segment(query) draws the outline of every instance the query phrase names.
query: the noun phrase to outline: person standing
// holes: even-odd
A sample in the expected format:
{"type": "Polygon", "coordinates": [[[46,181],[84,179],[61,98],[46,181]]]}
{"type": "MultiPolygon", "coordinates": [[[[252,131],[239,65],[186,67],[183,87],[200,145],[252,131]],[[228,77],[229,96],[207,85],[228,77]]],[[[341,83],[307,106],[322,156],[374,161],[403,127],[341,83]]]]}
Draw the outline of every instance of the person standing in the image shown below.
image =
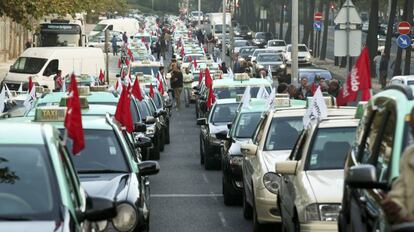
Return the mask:
{"type": "Polygon", "coordinates": [[[183,79],[184,85],[183,83],[184,90],[185,107],[189,107],[190,104],[191,94],[193,80],[193,76],[189,70],[189,68],[187,67],[185,68],[185,72],[183,75],[183,79]]]}
{"type": "Polygon", "coordinates": [[[380,67],[381,57],[381,53],[382,52],[378,51],[376,56],[374,57],[373,61],[375,65],[375,78],[379,80],[380,70],[379,72],[380,67]]]}
{"type": "Polygon", "coordinates": [[[112,39],[111,40],[112,48],[114,57],[115,56],[116,56],[118,52],[117,49],[117,40],[116,35],[113,35],[112,39]]]}
{"type": "Polygon", "coordinates": [[[297,93],[298,91],[298,99],[304,100],[308,97],[313,95],[312,94],[308,85],[308,80],[307,76],[303,76],[301,77],[301,81],[300,88],[299,86],[297,93]]]}
{"type": "Polygon", "coordinates": [[[63,84],[63,80],[61,74],[61,70],[57,70],[56,75],[54,77],[55,88],[54,91],[57,92],[62,91],[63,84]]]}
{"type": "Polygon", "coordinates": [[[171,80],[171,88],[173,89],[174,97],[174,98],[176,102],[176,110],[178,111],[179,107],[180,109],[181,101],[181,94],[183,86],[183,74],[177,66],[178,65],[173,65],[172,69],[171,80]]]}
{"type": "Polygon", "coordinates": [[[220,68],[223,73],[223,74],[227,74],[228,72],[228,70],[225,62],[223,62],[222,61],[221,66],[220,68]]]}
{"type": "Polygon", "coordinates": [[[125,31],[122,36],[122,38],[125,46],[128,42],[128,37],[125,31]]]}

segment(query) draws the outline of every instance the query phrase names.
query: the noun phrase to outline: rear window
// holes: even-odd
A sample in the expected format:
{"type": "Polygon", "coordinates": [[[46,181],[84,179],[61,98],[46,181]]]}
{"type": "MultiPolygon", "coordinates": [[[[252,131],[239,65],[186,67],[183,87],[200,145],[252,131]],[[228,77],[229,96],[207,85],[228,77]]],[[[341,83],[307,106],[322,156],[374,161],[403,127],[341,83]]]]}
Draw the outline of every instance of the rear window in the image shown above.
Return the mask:
{"type": "Polygon", "coordinates": [[[352,141],[354,140],[356,128],[354,127],[339,127],[335,128],[319,128],[316,135],[313,139],[311,146],[310,152],[307,158],[306,169],[309,170],[320,170],[339,169],[343,169],[345,164],[345,160],[348,153],[350,149],[352,141]]]}

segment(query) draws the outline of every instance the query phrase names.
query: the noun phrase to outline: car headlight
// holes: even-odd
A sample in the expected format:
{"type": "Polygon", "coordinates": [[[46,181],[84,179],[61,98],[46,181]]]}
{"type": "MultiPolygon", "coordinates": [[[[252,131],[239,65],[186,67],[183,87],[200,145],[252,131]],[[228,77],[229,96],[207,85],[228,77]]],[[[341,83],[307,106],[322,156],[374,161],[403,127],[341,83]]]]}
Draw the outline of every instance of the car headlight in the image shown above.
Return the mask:
{"type": "Polygon", "coordinates": [[[242,166],[243,161],[243,157],[241,156],[231,156],[231,157],[229,161],[230,165],[235,166],[242,166]]]}
{"type": "Polygon", "coordinates": [[[262,65],[258,65],[258,69],[263,69],[265,67],[262,65]]]}
{"type": "Polygon", "coordinates": [[[247,35],[251,35],[253,33],[249,32],[248,31],[247,35]]]}
{"type": "Polygon", "coordinates": [[[264,185],[267,190],[274,194],[277,194],[279,189],[279,184],[280,178],[277,174],[272,172],[267,172],[263,177],[263,183],[264,185]]]}
{"type": "Polygon", "coordinates": [[[341,205],[339,204],[318,204],[314,203],[307,206],[306,205],[305,212],[305,220],[308,221],[336,221],[338,216],[339,216],[339,212],[341,209],[341,205]]]}
{"type": "Polygon", "coordinates": [[[309,59],[307,60],[311,59],[311,55],[309,54],[307,54],[306,57],[306,59],[309,59]]]}
{"type": "Polygon", "coordinates": [[[147,135],[154,135],[155,134],[155,130],[154,127],[147,127],[146,134],[147,135]]]}
{"type": "Polygon", "coordinates": [[[284,64],[282,64],[278,67],[281,69],[285,69],[286,67],[286,65],[284,64]]]}
{"type": "Polygon", "coordinates": [[[117,206],[117,215],[116,217],[112,219],[113,226],[118,230],[124,232],[132,230],[135,226],[137,222],[137,215],[135,210],[134,207],[129,204],[125,203],[124,203],[117,206]]]}

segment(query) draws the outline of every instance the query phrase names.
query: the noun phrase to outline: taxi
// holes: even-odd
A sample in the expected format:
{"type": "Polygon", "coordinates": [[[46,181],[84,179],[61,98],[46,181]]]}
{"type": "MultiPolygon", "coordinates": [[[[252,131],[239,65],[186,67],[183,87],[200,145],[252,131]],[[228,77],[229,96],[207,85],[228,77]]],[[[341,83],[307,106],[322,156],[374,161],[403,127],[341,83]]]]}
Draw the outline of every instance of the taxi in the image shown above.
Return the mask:
{"type": "Polygon", "coordinates": [[[343,171],[344,163],[351,146],[359,120],[352,117],[339,117],[341,118],[326,119],[319,121],[313,120],[302,132],[295,144],[287,161],[276,162],[275,166],[276,174],[279,174],[281,179],[278,190],[277,198],[278,208],[280,209],[282,220],[282,226],[285,231],[337,231],[337,218],[341,207],[343,180],[344,180],[343,171]]]}
{"type": "MultiPolygon", "coordinates": [[[[117,208],[117,216],[110,220],[99,221],[100,228],[114,229],[117,231],[130,231],[134,229],[145,229],[149,227],[149,185],[146,184],[149,175],[153,175],[159,172],[159,164],[155,161],[141,161],[139,154],[136,149],[141,145],[139,141],[132,142],[124,130],[123,132],[109,114],[105,116],[88,116],[82,115],[82,121],[85,139],[85,149],[75,156],[71,157],[83,188],[89,193],[101,197],[116,200],[117,208]]],[[[64,135],[64,120],[66,107],[54,106],[44,106],[35,108],[35,114],[34,118],[11,118],[6,120],[10,122],[23,120],[27,122],[44,123],[50,124],[54,126],[64,135]]],[[[68,150],[70,150],[72,145],[71,140],[67,141],[68,150]]],[[[136,128],[137,132],[142,131],[143,127],[136,128]]]]}
{"type": "Polygon", "coordinates": [[[1,185],[0,190],[0,231],[23,231],[29,228],[33,231],[90,231],[94,228],[98,231],[104,229],[101,222],[117,216],[116,207],[114,203],[115,199],[100,195],[93,191],[87,190],[87,194],[82,188],[69,154],[57,130],[50,125],[27,123],[15,123],[4,119],[0,124],[1,129],[0,136],[0,151],[1,155],[0,164],[1,173],[0,178],[1,185]]]}
{"type": "Polygon", "coordinates": [[[412,110],[414,109],[413,87],[404,85],[393,84],[388,86],[382,91],[373,96],[366,104],[364,108],[360,123],[357,129],[355,140],[349,153],[345,165],[345,184],[343,190],[342,208],[339,217],[339,231],[348,231],[352,228],[361,228],[373,231],[388,231],[390,227],[380,205],[382,198],[380,190],[387,191],[391,188],[393,181],[400,175],[400,159],[402,154],[406,147],[412,143],[413,139],[410,124],[412,110]]]}
{"type": "Polygon", "coordinates": [[[132,75],[130,76],[135,76],[139,73],[142,73],[143,76],[152,76],[152,72],[155,76],[157,74],[161,65],[159,61],[153,61],[146,60],[142,61],[135,61],[131,62],[127,69],[126,73],[129,75],[130,74],[132,75]]]}
{"type": "MultiPolygon", "coordinates": [[[[243,195],[243,213],[245,218],[249,219],[253,218],[255,228],[261,228],[263,223],[277,223],[281,222],[280,211],[276,204],[280,178],[274,171],[274,163],[287,160],[300,133],[303,129],[303,117],[306,112],[306,104],[292,104],[291,100],[286,96],[282,96],[275,99],[275,108],[265,113],[260,121],[254,134],[253,139],[246,143],[241,144],[241,151],[243,154],[243,184],[244,188],[243,195]]],[[[325,100],[330,108],[328,110],[328,117],[355,116],[355,107],[343,107],[337,110],[334,104],[334,99],[329,97],[325,100]]]]}
{"type": "Polygon", "coordinates": [[[222,161],[222,188],[224,204],[227,205],[234,205],[241,202],[243,186],[242,175],[242,170],[243,156],[240,150],[240,144],[252,138],[254,132],[263,112],[267,110],[266,101],[265,99],[250,99],[249,107],[245,108],[240,107],[231,125],[228,135],[224,138],[222,161]]]}
{"type": "Polygon", "coordinates": [[[201,118],[197,120],[197,125],[200,125],[200,160],[201,164],[204,164],[205,169],[208,170],[215,168],[219,168],[221,163],[222,147],[222,140],[218,138],[222,133],[221,138],[227,135],[228,130],[228,126],[233,120],[237,110],[239,106],[239,102],[234,99],[220,99],[215,102],[208,114],[206,118],[201,118]]]}

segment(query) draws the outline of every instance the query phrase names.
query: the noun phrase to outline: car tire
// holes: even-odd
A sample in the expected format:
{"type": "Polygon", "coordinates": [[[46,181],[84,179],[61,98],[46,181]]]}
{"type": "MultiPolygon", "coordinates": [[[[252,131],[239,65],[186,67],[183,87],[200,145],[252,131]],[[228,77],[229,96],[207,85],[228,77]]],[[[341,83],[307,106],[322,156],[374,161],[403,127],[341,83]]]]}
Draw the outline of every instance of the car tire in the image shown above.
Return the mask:
{"type": "Polygon", "coordinates": [[[201,136],[200,137],[199,141],[200,139],[199,145],[200,143],[200,164],[203,165],[204,163],[204,147],[203,142],[201,136]]]}
{"type": "Polygon", "coordinates": [[[242,200],[243,204],[243,217],[247,220],[251,220],[253,215],[253,211],[252,207],[247,201],[245,194],[245,190],[243,190],[243,196],[242,194],[243,202],[242,200]]]}
{"type": "Polygon", "coordinates": [[[160,135],[160,150],[161,152],[164,151],[165,145],[165,131],[163,131],[160,135]]]}
{"type": "Polygon", "coordinates": [[[237,204],[238,203],[236,197],[231,195],[229,189],[229,183],[227,183],[226,179],[223,175],[222,180],[222,186],[223,200],[225,205],[228,206],[232,206],[237,204]]]}

